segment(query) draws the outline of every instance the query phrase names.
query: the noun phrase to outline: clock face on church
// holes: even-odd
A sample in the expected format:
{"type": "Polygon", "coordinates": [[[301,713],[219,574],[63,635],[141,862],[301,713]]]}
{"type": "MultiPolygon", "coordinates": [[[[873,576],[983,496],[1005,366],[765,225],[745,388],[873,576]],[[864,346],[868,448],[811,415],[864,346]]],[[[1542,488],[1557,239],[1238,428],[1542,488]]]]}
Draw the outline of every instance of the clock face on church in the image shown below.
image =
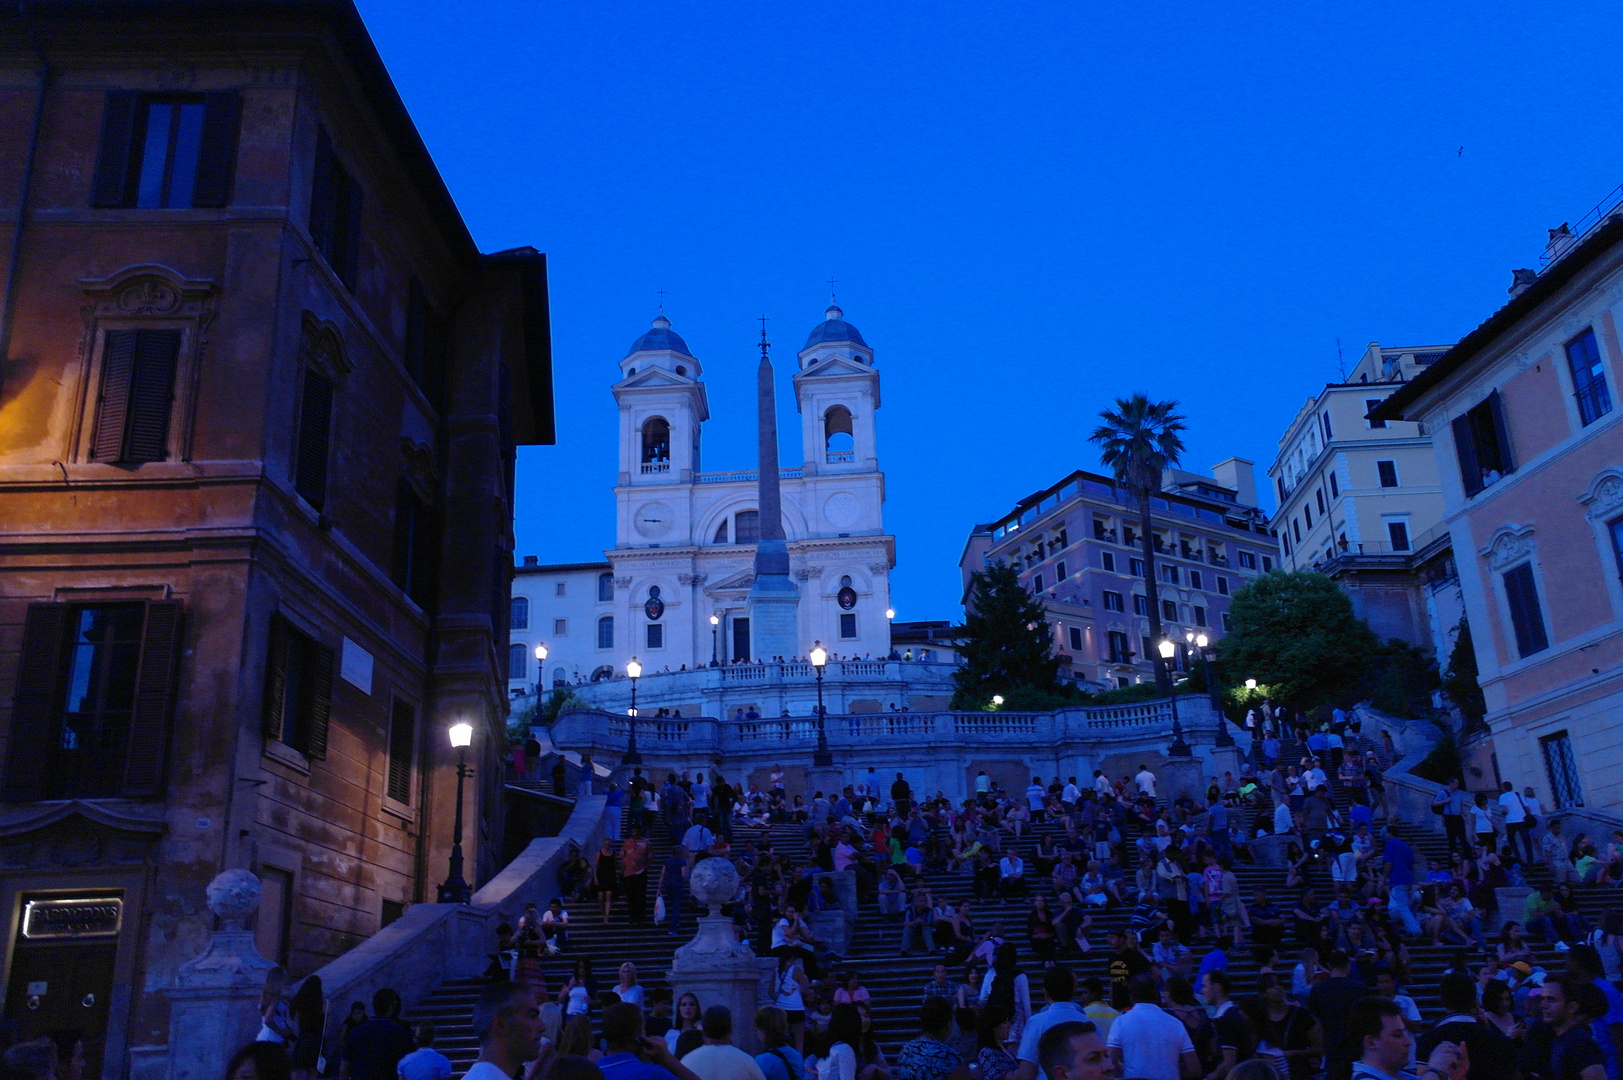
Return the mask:
{"type": "Polygon", "coordinates": [[[643,506],[634,511],[634,528],[639,535],[652,539],[663,536],[671,530],[673,524],[674,512],[668,505],[655,502],[643,506]]]}

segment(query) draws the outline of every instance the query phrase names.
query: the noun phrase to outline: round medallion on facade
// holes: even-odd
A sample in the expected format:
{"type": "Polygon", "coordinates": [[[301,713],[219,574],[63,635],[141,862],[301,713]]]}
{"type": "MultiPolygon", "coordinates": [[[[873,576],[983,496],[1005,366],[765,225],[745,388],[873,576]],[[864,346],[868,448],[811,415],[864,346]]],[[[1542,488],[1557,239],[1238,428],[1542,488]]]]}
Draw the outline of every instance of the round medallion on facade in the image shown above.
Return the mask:
{"type": "Polygon", "coordinates": [[[651,621],[657,621],[661,619],[665,610],[665,606],[662,600],[657,597],[651,597],[646,601],[644,609],[646,617],[651,621]]]}
{"type": "Polygon", "coordinates": [[[849,610],[855,607],[857,602],[857,595],[854,589],[849,586],[841,588],[837,594],[837,601],[841,609],[849,610]]]}
{"type": "Polygon", "coordinates": [[[852,493],[841,491],[831,495],[824,503],[824,517],[834,527],[846,527],[855,523],[861,514],[861,503],[852,493]]]}
{"type": "Polygon", "coordinates": [[[646,538],[659,538],[672,530],[674,513],[669,506],[658,502],[645,505],[635,512],[634,525],[636,532],[646,538]]]}

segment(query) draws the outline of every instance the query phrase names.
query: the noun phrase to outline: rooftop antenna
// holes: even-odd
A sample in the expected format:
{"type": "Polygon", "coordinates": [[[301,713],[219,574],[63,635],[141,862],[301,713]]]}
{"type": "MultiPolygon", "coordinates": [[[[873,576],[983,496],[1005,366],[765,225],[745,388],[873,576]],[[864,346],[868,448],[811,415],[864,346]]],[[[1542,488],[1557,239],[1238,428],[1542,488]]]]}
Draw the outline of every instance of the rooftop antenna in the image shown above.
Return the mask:
{"type": "Polygon", "coordinates": [[[1341,340],[1337,335],[1336,340],[1338,359],[1338,365],[1340,372],[1340,381],[1345,384],[1347,380],[1347,374],[1345,366],[1341,340]]]}

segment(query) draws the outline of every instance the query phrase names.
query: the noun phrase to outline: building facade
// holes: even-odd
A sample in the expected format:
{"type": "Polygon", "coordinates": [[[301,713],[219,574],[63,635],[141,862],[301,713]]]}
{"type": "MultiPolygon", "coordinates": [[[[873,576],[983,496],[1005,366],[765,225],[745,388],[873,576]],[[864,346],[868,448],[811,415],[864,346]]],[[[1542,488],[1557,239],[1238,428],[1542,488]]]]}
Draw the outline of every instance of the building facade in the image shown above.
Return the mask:
{"type": "Polygon", "coordinates": [[[0,896],[6,1015],[27,1036],[70,1026],[86,1032],[90,1077],[167,1076],[168,989],[215,929],[204,888],[224,868],[249,868],[265,886],[256,929],[261,952],[301,977],[372,934],[444,877],[457,785],[446,726],[472,722],[474,778],[466,793],[468,877],[487,878],[498,855],[514,445],[552,439],[545,258],[529,249],[485,257],[477,251],[350,2],[92,5],[48,0],[0,13],[0,200],[14,236],[0,326],[0,896]]]}
{"type": "Polygon", "coordinates": [[[1432,434],[1451,539],[1492,732],[1491,754],[1503,779],[1534,785],[1547,806],[1613,823],[1623,820],[1623,609],[1623,422],[1616,404],[1623,363],[1616,322],[1623,316],[1623,217],[1597,215],[1598,223],[1586,230],[1553,233],[1552,260],[1541,272],[1516,271],[1511,300],[1418,376],[1398,389],[1369,415],[1378,420],[1419,422],[1432,434]]]}
{"type": "MultiPolygon", "coordinates": [[[[748,612],[755,548],[761,534],[756,470],[702,471],[702,426],[709,416],[702,364],[662,314],[619,362],[621,378],[612,388],[619,410],[616,538],[604,564],[518,567],[512,605],[527,627],[514,635],[514,664],[523,641],[533,670],[535,644],[547,644],[549,682],[608,679],[636,655],[648,673],[775,657],[754,655],[748,612]]],[[[800,351],[793,384],[800,421],[801,464],[780,469],[782,513],[793,577],[799,589],[797,655],[805,656],[817,640],[836,655],[882,657],[889,653],[889,573],[895,562],[895,544],[883,525],[884,481],[876,446],[879,379],[872,349],[832,305],[800,351]]],[[[512,681],[515,692],[538,681],[528,676],[512,681]]]]}
{"type": "MultiPolygon", "coordinates": [[[[1113,479],[1079,470],[1053,486],[1023,499],[1005,516],[972,532],[959,563],[967,596],[972,573],[1001,560],[1018,568],[1021,583],[1046,606],[1063,677],[1108,689],[1154,679],[1154,648],[1144,587],[1137,501],[1113,479]]],[[[1250,580],[1277,567],[1278,547],[1257,505],[1252,462],[1233,457],[1215,466],[1213,478],[1169,469],[1160,495],[1151,498],[1163,633],[1180,644],[1179,665],[1187,669],[1191,659],[1183,645],[1187,634],[1205,634],[1213,641],[1224,635],[1230,595],[1250,580]]]]}
{"type": "Polygon", "coordinates": [[[1447,351],[1446,347],[1384,347],[1373,341],[1344,383],[1329,384],[1306,402],[1279,442],[1279,455],[1268,471],[1280,504],[1272,523],[1279,536],[1282,565],[1289,570],[1317,570],[1332,576],[1348,592],[1356,612],[1382,638],[1396,638],[1437,651],[1446,660],[1462,610],[1453,581],[1451,549],[1443,522],[1443,496],[1431,437],[1418,423],[1371,418],[1367,414],[1395,389],[1423,372],[1447,351]]]}

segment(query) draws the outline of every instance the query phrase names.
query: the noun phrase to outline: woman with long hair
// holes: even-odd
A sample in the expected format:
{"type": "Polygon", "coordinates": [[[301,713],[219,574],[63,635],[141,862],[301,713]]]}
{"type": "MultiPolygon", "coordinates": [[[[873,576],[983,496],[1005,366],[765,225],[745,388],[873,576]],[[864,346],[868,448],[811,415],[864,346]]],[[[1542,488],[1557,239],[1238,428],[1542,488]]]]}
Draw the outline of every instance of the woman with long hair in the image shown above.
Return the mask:
{"type": "Polygon", "coordinates": [[[978,1071],[979,1080],[1002,1080],[1019,1068],[1019,1061],[1007,1051],[1007,1046],[1010,1032],[1011,1016],[997,1007],[990,1006],[980,1011],[976,1031],[977,1055],[974,1063],[978,1071]]]}
{"type": "Polygon", "coordinates": [[[992,966],[984,978],[980,998],[982,1005],[1000,1009],[1011,1018],[1010,1040],[1018,1044],[1032,1011],[1028,977],[1019,969],[1017,948],[1013,943],[1006,941],[997,947],[992,966]]]}
{"type": "Polygon", "coordinates": [[[576,960],[573,972],[558,996],[558,1001],[564,1008],[566,1017],[588,1016],[596,998],[597,990],[592,973],[592,966],[589,958],[583,957],[576,960]]]}
{"type": "Polygon", "coordinates": [[[285,992],[289,976],[285,968],[278,966],[270,971],[262,988],[259,1005],[262,1024],[255,1041],[291,1044],[297,1033],[285,992]]]}
{"type": "Polygon", "coordinates": [[[1489,1024],[1507,1038],[1519,1043],[1526,1033],[1524,1022],[1515,1014],[1513,992],[1507,983],[1499,979],[1490,979],[1482,986],[1481,1001],[1482,1013],[1489,1024]]]}
{"type": "Polygon", "coordinates": [[[889,1080],[890,1072],[887,1060],[873,1033],[871,1011],[868,1002],[860,1002],[855,1005],[859,1013],[860,1040],[856,1048],[858,1075],[858,1080],[889,1080]]]}
{"type": "Polygon", "coordinates": [[[563,1027],[558,1044],[558,1053],[560,1057],[578,1056],[595,1062],[601,1055],[594,1044],[591,1022],[584,1013],[569,1015],[563,1027]]]}
{"type": "Polygon", "coordinates": [[[1536,964],[1536,957],[1527,942],[1522,923],[1512,920],[1506,922],[1501,930],[1496,947],[1496,953],[1499,966],[1508,968],[1513,963],[1524,962],[1532,966],[1536,964]]]}
{"type": "Polygon", "coordinates": [[[1058,944],[1057,931],[1046,898],[1040,894],[1033,897],[1027,923],[1028,934],[1034,953],[1044,962],[1044,966],[1052,966],[1058,944]]]}
{"type": "Polygon", "coordinates": [[[311,975],[304,980],[290,1002],[289,1010],[297,1031],[290,1050],[290,1063],[295,1080],[311,1080],[315,1075],[323,1044],[326,1016],[322,981],[318,975],[311,975]]]}
{"type": "Polygon", "coordinates": [[[754,1025],[761,1038],[762,1052],[755,1056],[756,1062],[766,1080],[804,1080],[804,1059],[792,1040],[784,1009],[771,1005],[759,1007],[754,1015],[754,1025]]]}
{"type": "Polygon", "coordinates": [[[266,1040],[257,1040],[239,1049],[229,1062],[225,1074],[225,1080],[291,1080],[290,1060],[283,1044],[266,1040]]]}
{"type": "Polygon", "coordinates": [[[675,1054],[676,1045],[682,1033],[689,1030],[699,1030],[702,1008],[699,1000],[693,992],[687,991],[682,994],[678,1000],[672,1026],[666,1033],[665,1037],[670,1051],[675,1054]]]}
{"type": "Polygon", "coordinates": [[[863,1039],[861,1015],[855,1005],[845,1004],[835,1006],[830,1014],[826,1036],[827,1045],[817,1060],[817,1080],[857,1080],[857,1050],[863,1039]]]}
{"type": "Polygon", "coordinates": [[[638,984],[637,970],[634,964],[628,961],[619,965],[618,982],[612,989],[622,1003],[634,1004],[640,1007],[644,1004],[644,991],[642,986],[638,984]]]}

